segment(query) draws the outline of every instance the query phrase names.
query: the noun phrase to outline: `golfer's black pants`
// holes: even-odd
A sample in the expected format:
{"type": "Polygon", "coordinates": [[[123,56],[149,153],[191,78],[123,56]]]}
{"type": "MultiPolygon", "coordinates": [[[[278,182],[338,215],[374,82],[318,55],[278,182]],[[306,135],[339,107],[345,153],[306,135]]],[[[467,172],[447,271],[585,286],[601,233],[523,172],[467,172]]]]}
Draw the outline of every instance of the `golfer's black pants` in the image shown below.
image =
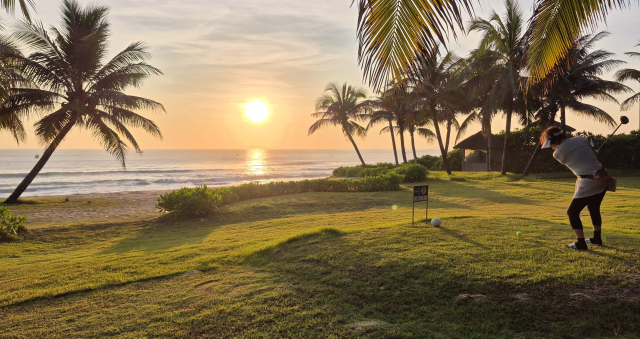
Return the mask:
{"type": "Polygon", "coordinates": [[[602,192],[602,193],[587,197],[574,199],[572,201],[567,212],[570,220],[570,223],[573,229],[583,229],[583,225],[580,216],[581,211],[586,207],[588,208],[592,221],[593,226],[598,227],[602,225],[602,220],[601,216],[600,209],[601,204],[606,192],[606,190],[602,192]]]}

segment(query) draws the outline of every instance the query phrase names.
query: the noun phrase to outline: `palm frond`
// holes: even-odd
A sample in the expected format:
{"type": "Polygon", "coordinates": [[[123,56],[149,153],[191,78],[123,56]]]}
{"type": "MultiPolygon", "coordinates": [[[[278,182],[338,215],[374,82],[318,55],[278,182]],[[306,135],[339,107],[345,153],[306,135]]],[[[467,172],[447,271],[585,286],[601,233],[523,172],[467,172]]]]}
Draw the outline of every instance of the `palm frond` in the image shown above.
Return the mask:
{"type": "Polygon", "coordinates": [[[310,135],[312,134],[321,128],[325,127],[329,125],[334,124],[330,119],[323,118],[316,121],[316,122],[311,125],[308,131],[308,135],[310,135]]]}
{"type": "Polygon", "coordinates": [[[583,103],[576,101],[568,101],[564,104],[569,108],[580,116],[592,118],[599,122],[604,123],[610,126],[616,126],[616,120],[603,110],[595,106],[588,104],[583,103]]]}
{"type": "MultiPolygon", "coordinates": [[[[30,15],[29,8],[33,9],[35,8],[35,4],[34,0],[18,0],[18,4],[20,8],[22,14],[27,21],[31,21],[31,17],[30,15]]],[[[0,6],[5,9],[8,13],[13,15],[15,13],[16,5],[16,0],[0,0],[0,6]]]]}
{"type": "Polygon", "coordinates": [[[621,105],[621,109],[624,111],[631,109],[631,108],[635,103],[640,102],[640,92],[633,95],[627,99],[623,101],[621,105]]]}
{"type": "Polygon", "coordinates": [[[609,10],[617,8],[626,8],[629,0],[591,0],[571,1],[549,0],[535,0],[533,16],[530,20],[527,34],[529,41],[527,51],[527,63],[529,74],[529,85],[544,79],[565,55],[578,36],[587,30],[596,26],[597,22],[604,21],[609,10]]]}
{"type": "Polygon", "coordinates": [[[117,132],[112,129],[103,121],[99,115],[96,115],[86,122],[86,127],[91,130],[94,137],[103,147],[106,151],[114,156],[117,160],[121,162],[122,166],[126,168],[126,156],[128,152],[128,148],[125,142],[120,137],[117,132]]]}
{"type": "Polygon", "coordinates": [[[359,15],[357,29],[359,44],[358,60],[364,71],[364,76],[371,86],[377,89],[389,81],[401,83],[404,70],[415,68],[415,59],[422,51],[431,49],[439,43],[446,44],[449,35],[456,37],[455,28],[463,29],[462,11],[466,11],[469,15],[473,16],[472,0],[358,0],[359,15]]]}

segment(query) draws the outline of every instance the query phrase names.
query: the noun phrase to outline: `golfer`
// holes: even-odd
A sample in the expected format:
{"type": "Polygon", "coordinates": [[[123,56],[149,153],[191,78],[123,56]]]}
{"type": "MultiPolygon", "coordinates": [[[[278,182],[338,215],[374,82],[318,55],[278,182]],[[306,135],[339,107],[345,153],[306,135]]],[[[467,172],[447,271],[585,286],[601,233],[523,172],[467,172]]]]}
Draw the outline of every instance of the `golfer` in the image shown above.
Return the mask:
{"type": "Polygon", "coordinates": [[[570,138],[566,138],[566,133],[557,127],[550,127],[542,133],[541,138],[542,148],[550,148],[554,150],[553,157],[572,171],[578,177],[576,183],[575,194],[567,212],[572,227],[577,238],[576,242],[567,245],[568,248],[579,250],[588,250],[587,244],[602,245],[601,231],[602,221],[600,210],[600,206],[607,190],[615,191],[617,180],[609,176],[606,170],[598,160],[595,153],[587,139],[581,136],[570,138]],[[594,234],[592,238],[585,240],[580,213],[587,206],[592,220],[594,234]]]}

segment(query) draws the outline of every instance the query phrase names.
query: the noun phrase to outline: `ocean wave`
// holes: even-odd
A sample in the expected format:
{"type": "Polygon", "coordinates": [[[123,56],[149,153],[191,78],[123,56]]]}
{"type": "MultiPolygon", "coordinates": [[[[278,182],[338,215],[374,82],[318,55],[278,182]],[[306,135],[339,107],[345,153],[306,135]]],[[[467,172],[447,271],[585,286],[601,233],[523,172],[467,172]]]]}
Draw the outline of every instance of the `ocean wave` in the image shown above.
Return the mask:
{"type": "MultiPolygon", "coordinates": [[[[80,172],[82,171],[64,172],[42,172],[38,174],[38,177],[65,176],[76,176],[81,175],[85,176],[94,175],[129,174],[169,174],[167,173],[175,174],[201,172],[214,172],[225,171],[221,169],[186,169],[184,170],[122,170],[100,171],[88,171],[80,172]]],[[[0,178],[5,178],[24,177],[29,173],[0,173],[0,178]]]]}

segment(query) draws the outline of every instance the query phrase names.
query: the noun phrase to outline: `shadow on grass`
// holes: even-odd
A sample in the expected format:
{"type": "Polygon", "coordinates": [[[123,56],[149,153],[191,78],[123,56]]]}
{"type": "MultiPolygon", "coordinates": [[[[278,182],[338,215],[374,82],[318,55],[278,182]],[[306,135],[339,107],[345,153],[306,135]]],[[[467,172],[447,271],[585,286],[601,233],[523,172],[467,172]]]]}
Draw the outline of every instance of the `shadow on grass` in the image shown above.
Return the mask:
{"type": "MultiPolygon", "coordinates": [[[[590,281],[565,281],[552,277],[528,283],[514,281],[499,274],[489,279],[483,277],[477,269],[466,270],[466,262],[455,257],[445,258],[427,254],[419,258],[404,255],[390,256],[379,248],[366,251],[354,239],[360,234],[352,234],[346,237],[333,230],[305,235],[277,245],[282,251],[274,255],[273,248],[255,253],[249,257],[246,264],[261,272],[268,272],[274,286],[284,286],[292,292],[278,299],[278,304],[294,304],[297,313],[321,311],[320,315],[337,322],[342,327],[333,325],[323,331],[337,331],[363,321],[382,321],[385,325],[358,333],[358,337],[369,338],[392,337],[486,337],[504,338],[523,337],[556,338],[607,337],[617,335],[633,338],[640,334],[640,323],[636,320],[640,315],[640,287],[638,283],[620,288],[615,293],[610,290],[616,288],[615,278],[600,280],[598,287],[594,289],[590,281]]],[[[484,249],[488,248],[450,230],[440,228],[443,233],[484,249]]],[[[488,260],[475,265],[486,270],[493,270],[494,261],[488,260]]],[[[209,330],[205,319],[196,321],[197,329],[209,330]]],[[[329,336],[330,332],[316,333],[315,336],[329,336]]]]}
{"type": "Polygon", "coordinates": [[[442,226],[438,227],[437,228],[437,229],[447,234],[448,235],[458,239],[475,246],[480,248],[484,250],[492,250],[492,249],[476,241],[472,240],[465,236],[460,234],[453,230],[442,226]]]}
{"type": "Polygon", "coordinates": [[[537,202],[523,197],[501,193],[487,188],[478,187],[460,182],[448,181],[441,181],[442,185],[433,185],[432,191],[442,196],[458,198],[462,198],[481,199],[486,200],[492,203],[503,204],[512,204],[537,205],[537,202]]]}

